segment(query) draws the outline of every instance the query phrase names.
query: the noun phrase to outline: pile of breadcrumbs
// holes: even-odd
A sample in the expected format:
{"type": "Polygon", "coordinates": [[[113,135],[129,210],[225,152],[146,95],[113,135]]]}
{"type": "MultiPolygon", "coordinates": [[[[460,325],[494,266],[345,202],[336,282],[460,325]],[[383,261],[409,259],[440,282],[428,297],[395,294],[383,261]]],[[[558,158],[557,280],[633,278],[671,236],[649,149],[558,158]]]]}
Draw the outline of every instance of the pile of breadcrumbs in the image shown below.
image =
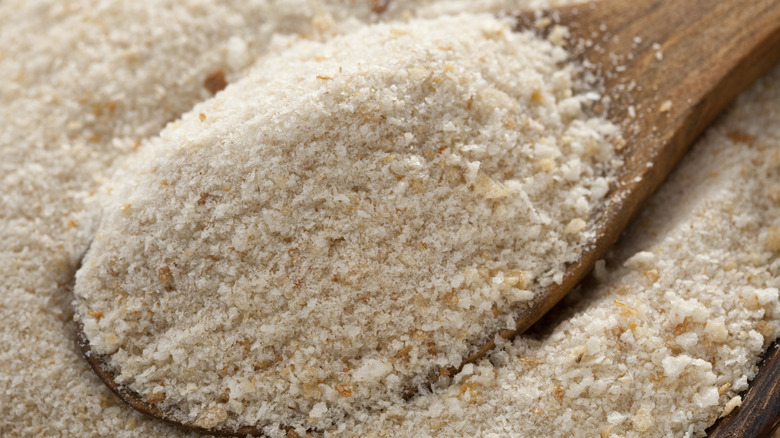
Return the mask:
{"type": "Polygon", "coordinates": [[[513,32],[512,21],[472,14],[369,26],[323,44],[296,44],[261,63],[213,99],[200,104],[153,138],[100,190],[107,194],[96,235],[76,279],[76,314],[95,353],[108,356],[118,381],[183,421],[203,427],[261,425],[331,429],[358,412],[400,402],[406,388],[423,385],[434,367],[458,367],[463,357],[500,330],[513,328],[515,310],[548,285],[561,281],[566,264],[575,261],[594,235],[592,224],[619,163],[610,141],[617,127],[583,111],[598,95],[577,93],[564,50],[529,33],[513,32]]]}
{"type": "Polygon", "coordinates": [[[587,239],[588,222],[609,178],[612,128],[582,112],[591,98],[572,83],[557,47],[508,31],[501,21],[485,16],[445,17],[451,14],[505,11],[531,2],[407,1],[204,1],[6,1],[0,3],[0,239],[0,436],[177,436],[185,433],[129,409],[94,376],[76,346],[71,284],[83,254],[93,244],[79,282],[110,286],[79,293],[104,307],[84,307],[78,317],[95,336],[95,348],[129,367],[126,384],[193,421],[260,420],[263,424],[316,425],[320,433],[346,436],[699,436],[717,417],[737,406],[763,350],[780,332],[778,286],[780,239],[780,70],[776,69],[751,88],[694,148],[597,274],[600,285],[579,291],[564,319],[439,382],[431,392],[406,401],[398,395],[430,366],[455,365],[479,335],[509,324],[506,314],[555,277],[587,239]],[[504,250],[508,231],[559,264],[519,267],[526,255],[504,250]],[[460,222],[416,222],[418,212],[440,209],[460,222]],[[221,356],[200,355],[188,342],[222,343],[221,356]],[[534,144],[526,148],[486,147],[493,143],[511,145],[518,128],[534,144]],[[506,77],[509,71],[537,81],[530,87],[506,77]],[[360,122],[339,125],[332,118],[347,114],[360,122]],[[385,254],[361,242],[386,241],[385,254]],[[450,50],[437,47],[443,38],[455,34],[450,50]],[[343,173],[345,162],[361,164],[355,173],[343,173]],[[295,282],[303,270],[317,285],[295,282]],[[207,294],[182,295],[180,284],[207,294]],[[176,319],[154,319],[158,311],[176,314],[176,319]],[[545,176],[556,189],[534,186],[545,176]],[[397,113],[405,123],[387,131],[397,113]],[[352,229],[359,214],[367,228],[352,229]],[[482,119],[463,115],[470,106],[482,119]],[[527,221],[512,230],[507,220],[527,221]],[[405,294],[404,287],[430,293],[405,294]],[[270,247],[251,244],[261,237],[270,247]]]}

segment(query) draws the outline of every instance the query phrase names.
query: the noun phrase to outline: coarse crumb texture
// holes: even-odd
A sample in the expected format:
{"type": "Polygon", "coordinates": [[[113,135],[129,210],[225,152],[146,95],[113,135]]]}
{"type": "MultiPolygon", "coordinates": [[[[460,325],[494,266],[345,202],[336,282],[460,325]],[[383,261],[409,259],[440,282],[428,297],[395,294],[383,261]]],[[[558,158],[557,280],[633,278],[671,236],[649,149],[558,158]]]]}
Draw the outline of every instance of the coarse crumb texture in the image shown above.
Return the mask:
{"type": "Polygon", "coordinates": [[[377,409],[401,401],[405,388],[424,383],[433,367],[457,367],[473,346],[502,329],[514,327],[513,312],[542,288],[561,280],[565,267],[594,236],[591,224],[616,169],[611,138],[618,129],[603,119],[587,117],[582,109],[594,96],[576,93],[564,50],[535,36],[512,31],[512,22],[487,15],[463,15],[372,26],[324,44],[305,43],[292,46],[282,56],[269,58],[215,98],[195,108],[148,143],[105,189],[110,192],[97,234],[76,278],[76,314],[95,353],[109,356],[117,380],[179,419],[202,427],[260,425],[331,429],[356,409],[377,409]]]}
{"type": "Polygon", "coordinates": [[[504,350],[455,376],[453,385],[410,403],[345,425],[345,436],[482,436],[629,437],[704,436],[706,427],[742,403],[739,395],[756,372],[756,358],[780,333],[780,259],[780,124],[780,67],[776,69],[741,97],[735,109],[698,144],[627,233],[607,267],[601,262],[594,273],[600,283],[569,296],[570,307],[538,334],[522,336],[504,350]]]}
{"type": "Polygon", "coordinates": [[[68,284],[95,228],[92,196],[116,158],[132,153],[146,137],[157,134],[165,125],[212,94],[203,84],[211,76],[212,91],[218,88],[222,74],[227,83],[241,76],[248,66],[268,52],[281,50],[293,40],[325,37],[376,17],[368,2],[273,1],[269,0],[210,1],[198,0],[120,2],[96,0],[3,0],[0,5],[0,226],[0,436],[170,436],[177,432],[167,425],[149,421],[120,402],[94,376],[76,348],[68,284]]]}
{"type": "MultiPolygon", "coordinates": [[[[96,204],[92,198],[112,163],[211,93],[203,87],[204,79],[222,68],[229,83],[245,75],[246,67],[270,51],[282,51],[298,39],[323,39],[359,27],[362,22],[467,11],[495,12],[543,2],[515,0],[273,1],[210,2],[201,0],[113,2],[92,0],[0,1],[0,189],[0,436],[187,436],[184,432],[138,414],[115,397],[92,373],[76,346],[68,284],[93,232],[96,204]]],[[[758,340],[753,331],[771,338],[779,320],[771,277],[778,272],[771,251],[777,251],[777,213],[765,200],[778,200],[777,172],[768,168],[780,142],[780,69],[776,69],[748,93],[687,158],[685,177],[679,171],[653,206],[655,220],[634,227],[619,247],[624,259],[643,251],[655,254],[635,259],[663,262],[662,254],[691,245],[690,256],[673,256],[678,264],[659,271],[659,281],[681,300],[696,300],[702,307],[678,303],[675,314],[689,316],[688,330],[702,340],[701,350],[671,330],[672,301],[649,300],[663,305],[664,314],[642,306],[648,268],[614,268],[596,292],[583,291],[582,303],[569,312],[570,319],[540,339],[525,338],[505,354],[494,355],[495,371],[484,363],[468,370],[449,390],[339,424],[342,436],[600,436],[601,427],[612,428],[613,436],[698,436],[721,410],[739,403],[733,396],[755,370],[758,340]],[[637,339],[620,349],[617,336],[608,338],[593,317],[629,318],[614,300],[637,309],[637,329],[653,318],[662,328],[649,330],[651,336],[669,338],[669,359],[658,368],[652,359],[655,342],[637,339]],[[588,343],[587,329],[602,334],[597,354],[576,350],[568,334],[588,343]],[[606,377],[597,367],[580,365],[601,355],[615,373],[606,377]],[[714,406],[710,372],[718,382],[731,383],[714,406]],[[695,322],[704,308],[713,324],[695,322]],[[723,333],[717,319],[722,317],[727,330],[725,341],[715,342],[723,333]],[[723,271],[703,268],[705,256],[723,271]],[[600,397],[594,396],[605,382],[611,383],[600,397]],[[710,371],[696,358],[714,362],[710,371]],[[722,203],[732,198],[733,210],[722,203]],[[714,346],[717,356],[704,351],[714,346]]]]}

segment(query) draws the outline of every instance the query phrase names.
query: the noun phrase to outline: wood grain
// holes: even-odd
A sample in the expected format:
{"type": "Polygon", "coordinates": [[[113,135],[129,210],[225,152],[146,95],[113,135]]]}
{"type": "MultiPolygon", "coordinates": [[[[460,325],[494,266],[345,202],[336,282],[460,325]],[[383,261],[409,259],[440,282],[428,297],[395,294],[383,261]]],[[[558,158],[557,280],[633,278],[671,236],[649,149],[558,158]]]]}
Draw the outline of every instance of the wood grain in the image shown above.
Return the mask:
{"type": "MultiPolygon", "coordinates": [[[[594,245],[584,251],[580,260],[568,267],[563,282],[540,293],[516,317],[516,328],[498,333],[504,339],[510,339],[529,328],[575,286],[609,250],[649,197],[665,179],[679,160],[713,120],[748,86],[780,60],[780,0],[602,0],[518,17],[519,28],[551,29],[554,24],[567,26],[570,33],[567,42],[569,50],[601,78],[604,89],[606,117],[623,128],[626,145],[621,154],[625,163],[596,222],[597,235],[594,245]]],[[[496,346],[492,340],[476,349],[463,363],[471,363],[483,357],[496,346]]]]}
{"type": "Polygon", "coordinates": [[[771,438],[780,425],[780,344],[776,343],[767,353],[758,373],[752,382],[750,388],[743,397],[742,405],[727,416],[721,419],[709,432],[708,438],[740,438],[744,437],[771,438]]]}

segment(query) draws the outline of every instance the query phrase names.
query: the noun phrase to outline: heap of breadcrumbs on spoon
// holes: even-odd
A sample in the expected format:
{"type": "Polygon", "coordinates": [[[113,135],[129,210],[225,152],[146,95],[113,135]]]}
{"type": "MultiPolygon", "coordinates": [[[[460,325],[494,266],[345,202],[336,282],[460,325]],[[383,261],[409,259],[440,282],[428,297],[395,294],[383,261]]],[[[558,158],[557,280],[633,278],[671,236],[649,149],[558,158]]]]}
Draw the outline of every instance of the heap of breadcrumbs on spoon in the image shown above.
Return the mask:
{"type": "Polygon", "coordinates": [[[372,26],[324,44],[302,43],[256,67],[253,72],[167,127],[123,167],[107,187],[102,221],[76,279],[76,314],[94,354],[105,358],[120,384],[179,422],[205,428],[259,425],[274,434],[280,425],[327,430],[360,410],[377,409],[400,400],[405,389],[427,383],[430,372],[455,366],[490,334],[515,325],[512,314],[538,291],[561,280],[565,268],[593,238],[592,224],[618,165],[613,149],[618,128],[603,119],[589,116],[588,106],[600,97],[577,82],[564,50],[529,33],[513,33],[510,22],[487,16],[461,16],[372,26]]]}

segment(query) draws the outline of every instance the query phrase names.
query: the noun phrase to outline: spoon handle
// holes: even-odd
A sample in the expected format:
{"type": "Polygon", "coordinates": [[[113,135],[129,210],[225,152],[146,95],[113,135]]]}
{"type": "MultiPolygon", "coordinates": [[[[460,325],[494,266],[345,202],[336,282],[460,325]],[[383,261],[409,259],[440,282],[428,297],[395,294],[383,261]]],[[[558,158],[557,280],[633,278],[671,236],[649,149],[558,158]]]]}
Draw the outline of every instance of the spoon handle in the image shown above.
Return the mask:
{"type": "Polygon", "coordinates": [[[622,216],[614,220],[623,225],[635,215],[639,207],[664,179],[687,149],[725,108],[748,86],[780,60],[780,0],[647,0],[617,1],[598,2],[598,8],[586,7],[584,21],[574,20],[570,23],[571,33],[581,38],[600,33],[600,38],[591,38],[596,45],[586,53],[587,61],[597,65],[606,76],[605,86],[612,100],[608,117],[622,126],[628,143],[624,155],[626,161],[614,199],[623,199],[614,214],[622,216]],[[606,31],[596,33],[603,24],[606,31]],[[577,23],[589,23],[579,27],[577,23]]]}
{"type": "MultiPolygon", "coordinates": [[[[596,3],[583,4],[550,11],[548,16],[570,28],[569,46],[573,53],[604,76],[604,87],[607,92],[607,117],[621,126],[627,143],[621,153],[625,163],[596,223],[597,233],[596,244],[584,251],[581,259],[568,269],[562,284],[554,285],[536,298],[526,312],[517,316],[516,330],[500,333],[504,337],[512,337],[524,331],[540,318],[589,272],[597,260],[603,258],[622,232],[688,149],[723,109],[754,81],[780,60],[780,0],[603,0],[596,3]]],[[[472,359],[489,350],[483,347],[472,359]]]]}
{"type": "Polygon", "coordinates": [[[772,434],[780,425],[780,344],[776,344],[767,353],[766,357],[744,398],[743,405],[725,417],[709,431],[708,438],[747,437],[771,438],[772,434]]]}

